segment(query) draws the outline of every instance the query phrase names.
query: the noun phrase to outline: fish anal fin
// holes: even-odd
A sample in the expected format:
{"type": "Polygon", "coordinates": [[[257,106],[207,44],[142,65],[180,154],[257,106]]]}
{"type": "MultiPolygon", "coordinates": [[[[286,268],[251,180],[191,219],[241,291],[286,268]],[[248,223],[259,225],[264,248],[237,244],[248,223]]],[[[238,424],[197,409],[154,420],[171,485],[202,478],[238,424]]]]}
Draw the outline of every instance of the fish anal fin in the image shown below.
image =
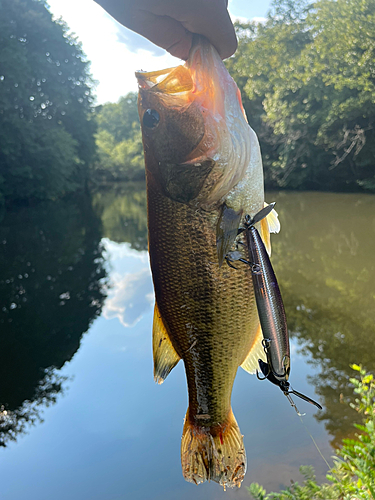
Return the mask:
{"type": "Polygon", "coordinates": [[[243,212],[243,210],[238,211],[238,212],[224,204],[217,224],[216,233],[217,254],[220,268],[223,263],[226,256],[234,242],[237,236],[238,230],[243,212]]]}
{"type": "Polygon", "coordinates": [[[259,367],[258,359],[261,359],[266,362],[266,356],[264,352],[264,349],[262,345],[263,336],[260,324],[259,324],[253,344],[249,352],[246,357],[241,366],[244,370],[253,375],[259,367]]]}
{"type": "Polygon", "coordinates": [[[157,304],[155,304],[153,323],[153,348],[154,370],[154,378],[157,383],[161,384],[176,365],[180,359],[179,355],[176,352],[172,344],[160,314],[157,304]]]}
{"type": "Polygon", "coordinates": [[[243,442],[243,437],[231,409],[225,423],[216,425],[212,427],[203,427],[204,423],[197,425],[189,415],[189,408],[185,418],[181,446],[181,456],[182,470],[185,480],[197,484],[207,481],[215,481],[225,488],[240,487],[246,471],[246,455],[243,442]]]}

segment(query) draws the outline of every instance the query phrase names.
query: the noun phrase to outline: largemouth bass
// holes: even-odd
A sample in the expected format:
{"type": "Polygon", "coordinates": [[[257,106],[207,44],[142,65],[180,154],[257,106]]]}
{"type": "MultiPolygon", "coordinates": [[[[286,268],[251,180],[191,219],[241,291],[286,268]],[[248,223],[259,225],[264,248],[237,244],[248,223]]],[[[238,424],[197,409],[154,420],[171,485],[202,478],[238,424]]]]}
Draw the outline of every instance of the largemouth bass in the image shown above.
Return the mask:
{"type": "MultiPolygon", "coordinates": [[[[197,484],[211,479],[226,487],[240,486],[246,470],[246,456],[241,433],[231,409],[231,393],[238,366],[254,374],[260,358],[264,358],[250,267],[245,265],[233,271],[223,260],[237,238],[237,231],[244,214],[255,215],[264,206],[263,173],[260,151],[256,135],[247,123],[238,89],[215,50],[203,37],[194,43],[187,64],[175,68],[149,73],[140,72],[136,74],[139,86],[139,113],[142,129],[147,181],[149,253],[156,299],[153,328],[154,377],[161,384],[180,359],[184,361],[189,395],[189,404],[184,423],[181,450],[182,471],[186,480],[197,484]]],[[[267,221],[263,220],[257,227],[269,248],[269,230],[267,221]]]]}

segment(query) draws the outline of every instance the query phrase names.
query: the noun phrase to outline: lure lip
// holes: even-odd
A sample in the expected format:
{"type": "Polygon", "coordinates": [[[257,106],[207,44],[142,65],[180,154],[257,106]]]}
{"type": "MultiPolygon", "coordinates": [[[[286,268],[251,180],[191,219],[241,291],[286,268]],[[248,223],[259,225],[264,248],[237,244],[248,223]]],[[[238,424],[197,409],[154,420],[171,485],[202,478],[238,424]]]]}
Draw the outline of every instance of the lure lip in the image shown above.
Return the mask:
{"type": "Polygon", "coordinates": [[[258,362],[261,370],[265,378],[260,378],[257,371],[257,378],[260,380],[268,379],[272,383],[280,388],[291,404],[296,410],[299,415],[300,413],[290,396],[292,394],[309,403],[315,406],[320,410],[323,409],[321,405],[311,398],[293,389],[289,382],[285,380],[278,380],[273,373],[272,368],[269,364],[264,362],[263,360],[259,359],[258,362]]]}
{"type": "Polygon", "coordinates": [[[246,224],[248,228],[259,222],[270,214],[270,213],[274,208],[277,202],[273,202],[268,205],[262,209],[256,214],[255,214],[253,218],[247,215],[245,218],[245,224],[246,224]]]}

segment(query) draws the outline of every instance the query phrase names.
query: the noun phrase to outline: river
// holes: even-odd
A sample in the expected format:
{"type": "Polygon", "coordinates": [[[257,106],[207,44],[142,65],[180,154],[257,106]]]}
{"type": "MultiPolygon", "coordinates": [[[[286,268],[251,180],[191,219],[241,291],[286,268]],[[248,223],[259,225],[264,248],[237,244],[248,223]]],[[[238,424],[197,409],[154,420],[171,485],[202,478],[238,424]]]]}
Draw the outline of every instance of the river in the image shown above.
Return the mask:
{"type": "Polygon", "coordinates": [[[147,250],[146,196],[143,185],[127,185],[95,193],[92,197],[40,204],[34,207],[19,207],[6,213],[0,224],[0,340],[0,479],[2,500],[121,500],[250,499],[245,487],[255,480],[269,491],[288,486],[291,480],[300,480],[299,465],[314,465],[319,481],[323,481],[327,467],[314,445],[309,434],[313,436],[320,450],[329,462],[342,438],[353,435],[356,413],[345,402],[353,400],[350,363],[360,363],[368,370],[375,370],[375,195],[287,192],[267,193],[267,202],[276,201],[281,224],[281,233],[273,236],[273,261],[283,297],[291,336],[292,356],[291,383],[297,390],[318,400],[323,406],[322,412],[298,399],[298,407],[307,414],[300,419],[281,392],[267,381],[260,382],[240,369],[233,389],[232,406],[244,437],[248,460],[248,470],[241,490],[225,492],[216,484],[193,485],[183,481],[180,462],[180,439],[187,402],[186,382],[182,362],[176,367],[162,386],[153,383],[151,341],[152,314],[154,300],[147,250]]]}

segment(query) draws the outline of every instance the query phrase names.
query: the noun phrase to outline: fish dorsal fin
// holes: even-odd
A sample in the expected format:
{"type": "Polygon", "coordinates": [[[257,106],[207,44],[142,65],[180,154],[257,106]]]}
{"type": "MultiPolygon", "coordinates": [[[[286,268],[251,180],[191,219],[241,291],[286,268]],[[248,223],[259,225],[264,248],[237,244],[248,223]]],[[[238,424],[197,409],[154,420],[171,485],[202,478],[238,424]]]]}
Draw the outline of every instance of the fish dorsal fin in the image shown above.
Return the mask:
{"type": "Polygon", "coordinates": [[[153,348],[154,370],[154,379],[159,384],[163,383],[163,382],[170,372],[176,365],[180,359],[180,358],[173,347],[159,311],[157,304],[155,303],[153,323],[153,348]]]}
{"type": "MultiPolygon", "coordinates": [[[[280,223],[278,219],[278,215],[274,208],[265,218],[260,221],[260,228],[261,236],[266,248],[269,255],[271,255],[271,250],[270,233],[278,233],[280,230],[280,223]]],[[[268,204],[264,203],[265,206],[268,206],[268,204]]]]}
{"type": "Polygon", "coordinates": [[[259,367],[258,359],[266,360],[266,356],[264,352],[264,349],[262,345],[263,336],[260,324],[259,324],[255,338],[254,342],[247,356],[241,365],[242,368],[250,374],[254,374],[259,367]]]}
{"type": "Polygon", "coordinates": [[[237,212],[231,208],[228,207],[224,204],[217,224],[216,235],[217,254],[220,268],[225,258],[237,236],[238,230],[243,212],[242,210],[237,212]]]}

